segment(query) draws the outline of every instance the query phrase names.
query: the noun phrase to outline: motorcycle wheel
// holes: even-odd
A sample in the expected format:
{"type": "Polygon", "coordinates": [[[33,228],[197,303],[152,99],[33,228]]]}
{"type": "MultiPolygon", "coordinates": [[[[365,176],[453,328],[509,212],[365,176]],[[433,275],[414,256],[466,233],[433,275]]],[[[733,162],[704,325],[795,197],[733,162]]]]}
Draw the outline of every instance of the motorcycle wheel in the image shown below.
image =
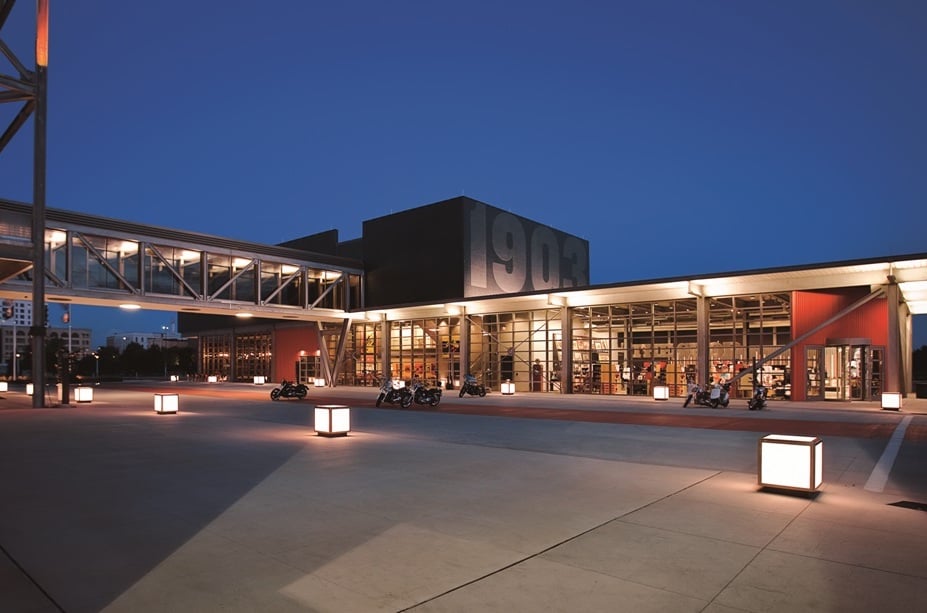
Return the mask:
{"type": "Polygon", "coordinates": [[[716,408],[720,405],[719,404],[717,400],[710,400],[709,402],[709,406],[712,408],[716,408]]]}
{"type": "Polygon", "coordinates": [[[464,397],[466,389],[466,386],[465,386],[461,388],[459,393],[459,397],[462,398],[464,397]]]}
{"type": "Polygon", "coordinates": [[[435,407],[440,403],[440,396],[436,395],[432,396],[429,402],[430,406],[435,407]]]}
{"type": "Polygon", "coordinates": [[[273,400],[278,400],[282,391],[278,388],[274,388],[270,393],[270,398],[273,400]]]}
{"type": "Polygon", "coordinates": [[[375,404],[376,407],[380,407],[385,395],[384,393],[380,393],[377,398],[375,404]]]}
{"type": "Polygon", "coordinates": [[[296,390],[295,392],[296,396],[300,399],[304,399],[307,396],[308,392],[308,388],[304,385],[300,385],[296,390]]]}
{"type": "Polygon", "coordinates": [[[481,387],[479,390],[479,396],[481,397],[485,397],[487,392],[485,387],[481,387]]]}
{"type": "Polygon", "coordinates": [[[403,409],[404,408],[408,408],[411,406],[412,402],[413,399],[411,395],[405,395],[400,399],[400,403],[403,409]]]}

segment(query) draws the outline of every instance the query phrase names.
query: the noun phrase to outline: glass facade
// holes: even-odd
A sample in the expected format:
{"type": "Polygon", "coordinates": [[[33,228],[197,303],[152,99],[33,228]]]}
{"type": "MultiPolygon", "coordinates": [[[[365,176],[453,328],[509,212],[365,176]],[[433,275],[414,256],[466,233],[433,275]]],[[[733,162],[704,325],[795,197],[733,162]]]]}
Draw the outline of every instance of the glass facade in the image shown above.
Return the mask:
{"type": "MultiPolygon", "coordinates": [[[[672,396],[685,396],[689,384],[721,381],[729,378],[791,341],[789,293],[707,298],[707,372],[699,373],[698,298],[568,308],[569,331],[563,334],[564,308],[469,315],[469,361],[464,371],[475,376],[485,385],[497,391],[504,382],[514,382],[518,391],[652,396],[654,385],[668,385],[672,396]]],[[[460,337],[459,317],[389,321],[389,369],[381,366],[380,322],[364,322],[353,325],[340,383],[372,386],[385,374],[407,380],[417,376],[433,384],[458,383],[461,373],[459,359],[460,337]]],[[[790,378],[788,351],[763,365],[761,381],[772,389],[771,397],[787,398],[790,378]]],[[[731,390],[735,397],[750,397],[754,377],[746,376],[731,390]]]]}
{"type": "Polygon", "coordinates": [[[200,337],[200,373],[204,375],[215,375],[221,380],[226,380],[230,372],[232,350],[231,335],[206,335],[200,337]]]}

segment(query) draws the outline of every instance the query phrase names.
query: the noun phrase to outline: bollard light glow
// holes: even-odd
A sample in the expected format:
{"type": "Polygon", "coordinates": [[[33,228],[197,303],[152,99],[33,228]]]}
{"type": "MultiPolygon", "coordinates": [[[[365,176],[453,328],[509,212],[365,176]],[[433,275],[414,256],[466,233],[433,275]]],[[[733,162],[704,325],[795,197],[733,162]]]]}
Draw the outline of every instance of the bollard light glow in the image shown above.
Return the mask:
{"type": "Polygon", "coordinates": [[[816,491],[822,483],[823,463],[823,442],[820,438],[808,436],[776,435],[771,434],[760,439],[759,449],[758,484],[764,486],[809,491],[816,491]]]}
{"type": "Polygon", "coordinates": [[[179,394],[174,394],[156,393],[154,396],[154,408],[155,412],[160,414],[171,413],[177,413],[179,408],[179,394]]]}
{"type": "Polygon", "coordinates": [[[322,405],[315,407],[314,424],[314,428],[317,434],[324,436],[346,436],[350,429],[350,411],[349,407],[342,405],[322,405]]]}

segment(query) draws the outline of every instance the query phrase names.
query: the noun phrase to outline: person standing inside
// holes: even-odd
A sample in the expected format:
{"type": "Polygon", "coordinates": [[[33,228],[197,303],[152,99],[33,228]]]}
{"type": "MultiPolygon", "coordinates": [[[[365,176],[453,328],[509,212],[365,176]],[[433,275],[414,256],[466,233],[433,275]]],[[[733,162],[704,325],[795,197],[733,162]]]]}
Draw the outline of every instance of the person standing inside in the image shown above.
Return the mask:
{"type": "Polygon", "coordinates": [[[532,391],[542,391],[543,371],[543,367],[541,364],[539,359],[536,359],[534,364],[532,366],[532,391]]]}

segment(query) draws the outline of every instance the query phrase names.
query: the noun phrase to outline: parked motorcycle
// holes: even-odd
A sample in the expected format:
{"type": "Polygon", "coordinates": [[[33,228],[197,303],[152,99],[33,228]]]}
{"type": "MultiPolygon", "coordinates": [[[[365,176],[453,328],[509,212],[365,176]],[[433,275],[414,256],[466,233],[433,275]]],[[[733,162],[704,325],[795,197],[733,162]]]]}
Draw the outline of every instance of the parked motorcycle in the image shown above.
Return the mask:
{"type": "Polygon", "coordinates": [[[711,407],[710,400],[710,392],[707,388],[707,386],[704,387],[698,384],[690,384],[689,388],[689,392],[683,405],[684,408],[688,406],[692,401],[695,405],[699,405],[711,407]]]}
{"type": "Polygon", "coordinates": [[[768,391],[766,387],[762,385],[757,385],[752,396],[748,401],[748,410],[761,410],[766,407],[766,403],[768,394],[768,391]]]}
{"type": "Polygon", "coordinates": [[[468,374],[465,377],[459,393],[459,397],[462,398],[467,394],[474,396],[484,397],[487,394],[485,386],[478,383],[476,377],[468,374]]]}
{"type": "Polygon", "coordinates": [[[414,402],[421,405],[428,405],[434,407],[439,404],[442,396],[442,391],[440,387],[430,388],[417,379],[413,379],[411,387],[411,391],[414,402]]]}
{"type": "Polygon", "coordinates": [[[684,408],[694,401],[694,404],[712,408],[727,407],[730,401],[730,383],[727,382],[723,383],[716,383],[709,388],[707,385],[703,387],[697,384],[690,385],[689,393],[683,405],[684,408]]]}
{"type": "Polygon", "coordinates": [[[270,391],[270,396],[272,400],[277,400],[281,398],[293,398],[304,399],[308,393],[308,387],[304,384],[291,382],[284,379],[281,383],[280,387],[277,387],[270,391]]]}
{"type": "Polygon", "coordinates": [[[403,408],[407,408],[412,404],[413,396],[410,389],[406,388],[402,382],[397,382],[390,378],[384,380],[384,382],[379,391],[375,406],[380,407],[382,403],[394,404],[398,404],[403,408]]]}

